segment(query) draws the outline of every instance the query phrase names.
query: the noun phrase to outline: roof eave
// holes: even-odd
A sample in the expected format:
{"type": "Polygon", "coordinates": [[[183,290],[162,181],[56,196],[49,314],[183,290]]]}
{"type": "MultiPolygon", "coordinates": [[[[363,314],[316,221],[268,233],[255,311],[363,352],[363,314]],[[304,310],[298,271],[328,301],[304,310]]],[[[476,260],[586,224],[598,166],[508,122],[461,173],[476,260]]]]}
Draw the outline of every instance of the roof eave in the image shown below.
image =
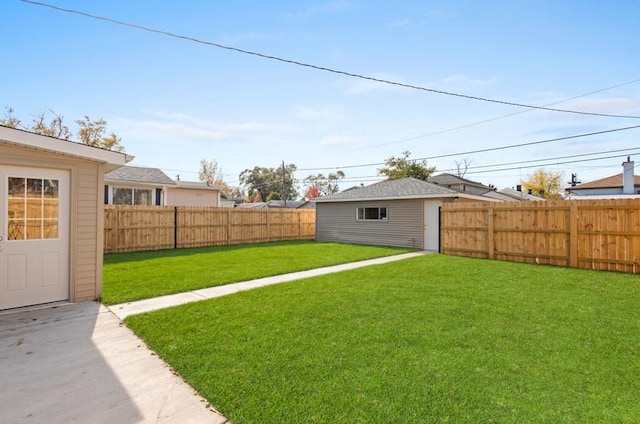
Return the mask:
{"type": "Polygon", "coordinates": [[[0,126],[0,142],[16,146],[30,148],[36,150],[58,154],[81,159],[88,160],[105,164],[107,171],[119,168],[135,158],[131,155],[90,146],[79,143],[41,135],[26,131],[0,126]]]}

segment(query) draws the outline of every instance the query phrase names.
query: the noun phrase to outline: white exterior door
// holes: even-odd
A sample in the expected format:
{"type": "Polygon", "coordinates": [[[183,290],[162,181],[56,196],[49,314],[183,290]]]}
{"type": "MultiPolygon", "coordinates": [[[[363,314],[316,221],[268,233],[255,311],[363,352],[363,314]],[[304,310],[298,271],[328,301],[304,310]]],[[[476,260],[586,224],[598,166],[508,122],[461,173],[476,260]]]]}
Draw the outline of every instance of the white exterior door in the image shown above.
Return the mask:
{"type": "Polygon", "coordinates": [[[69,299],[69,263],[70,175],[68,171],[35,168],[11,167],[0,165],[0,310],[69,299]]]}
{"type": "Polygon", "coordinates": [[[424,201],[424,250],[431,251],[439,251],[440,232],[439,223],[439,209],[442,204],[441,201],[434,200],[424,201]]]}

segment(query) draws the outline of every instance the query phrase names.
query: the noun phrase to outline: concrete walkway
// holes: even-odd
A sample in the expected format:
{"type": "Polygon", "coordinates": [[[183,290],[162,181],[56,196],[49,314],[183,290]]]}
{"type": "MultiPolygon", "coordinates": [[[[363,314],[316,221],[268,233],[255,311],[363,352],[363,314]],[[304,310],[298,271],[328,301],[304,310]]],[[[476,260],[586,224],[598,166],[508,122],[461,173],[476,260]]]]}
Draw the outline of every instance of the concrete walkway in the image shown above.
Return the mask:
{"type": "Polygon", "coordinates": [[[37,423],[60,424],[77,423],[106,424],[119,423],[202,424],[224,424],[227,420],[216,412],[159,358],[113,314],[108,309],[96,302],[84,302],[0,315],[0,423],[37,423]]]}
{"type": "Polygon", "coordinates": [[[122,320],[128,316],[192,302],[223,296],[260,287],[338,272],[354,269],[367,266],[392,262],[423,255],[429,252],[421,251],[373,259],[298,272],[263,278],[249,281],[230,284],[159,297],[155,298],[109,306],[111,311],[122,320]]]}

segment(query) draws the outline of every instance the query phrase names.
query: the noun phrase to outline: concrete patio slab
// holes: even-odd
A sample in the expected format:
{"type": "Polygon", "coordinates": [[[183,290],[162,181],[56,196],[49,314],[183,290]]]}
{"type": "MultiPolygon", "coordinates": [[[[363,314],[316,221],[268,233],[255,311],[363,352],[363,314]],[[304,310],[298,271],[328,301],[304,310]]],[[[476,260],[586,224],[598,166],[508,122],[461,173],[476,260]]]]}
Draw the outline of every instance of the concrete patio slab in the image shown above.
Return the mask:
{"type": "Polygon", "coordinates": [[[139,339],[108,309],[95,302],[86,302],[0,315],[0,423],[46,423],[50,424],[87,423],[95,424],[108,423],[204,423],[221,424],[228,421],[218,414],[139,339]]]}
{"type": "Polygon", "coordinates": [[[431,252],[420,251],[378,258],[356,262],[320,268],[242,282],[229,284],[172,295],[163,296],[155,298],[109,306],[110,310],[119,318],[123,320],[128,316],[192,302],[223,296],[260,287],[333,273],[374,265],[398,261],[426,254],[431,252]]]}

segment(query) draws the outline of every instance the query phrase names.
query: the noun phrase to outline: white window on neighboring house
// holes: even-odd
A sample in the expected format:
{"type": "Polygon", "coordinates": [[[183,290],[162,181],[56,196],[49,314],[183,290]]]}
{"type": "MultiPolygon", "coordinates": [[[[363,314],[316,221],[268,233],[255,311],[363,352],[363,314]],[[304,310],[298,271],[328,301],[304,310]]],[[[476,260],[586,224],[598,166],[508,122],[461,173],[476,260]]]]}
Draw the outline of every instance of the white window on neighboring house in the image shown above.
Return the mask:
{"type": "Polygon", "coordinates": [[[142,205],[146,206],[154,204],[153,199],[153,191],[150,189],[128,188],[122,187],[113,187],[112,192],[112,204],[117,205],[142,205]]]}
{"type": "Polygon", "coordinates": [[[356,207],[356,216],[357,220],[361,221],[386,221],[388,217],[388,209],[385,205],[381,207],[356,207]]]}

